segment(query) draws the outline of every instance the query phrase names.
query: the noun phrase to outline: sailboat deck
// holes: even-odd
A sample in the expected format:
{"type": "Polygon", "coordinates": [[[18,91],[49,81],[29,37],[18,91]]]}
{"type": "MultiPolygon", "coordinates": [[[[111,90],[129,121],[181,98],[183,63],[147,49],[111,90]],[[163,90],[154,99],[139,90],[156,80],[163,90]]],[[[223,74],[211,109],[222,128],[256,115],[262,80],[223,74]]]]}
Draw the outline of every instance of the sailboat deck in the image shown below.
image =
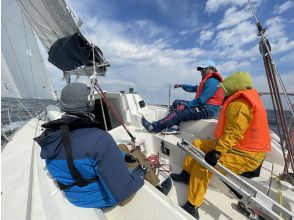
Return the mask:
{"type": "MultiPolygon", "coordinates": [[[[238,201],[237,198],[224,183],[214,176],[207,190],[204,202],[199,211],[200,216],[205,219],[248,219],[238,211],[237,206],[238,201]]],[[[131,132],[136,135],[139,144],[150,144],[154,145],[154,152],[146,152],[149,153],[153,153],[160,152],[160,144],[162,140],[166,143],[166,145],[171,151],[171,155],[167,156],[163,154],[159,155],[168,161],[172,168],[171,172],[178,173],[183,169],[179,165],[181,165],[185,156],[185,155],[175,144],[184,138],[190,141],[196,138],[204,138],[209,130],[213,129],[213,125],[209,125],[204,127],[205,132],[197,135],[193,135],[187,132],[183,132],[178,135],[173,135],[151,134],[145,130],[136,128],[132,126],[128,126],[131,132]],[[152,136],[152,140],[148,139],[152,136]]],[[[268,161],[264,161],[262,167],[260,176],[250,179],[243,177],[242,178],[264,193],[269,195],[272,198],[277,201],[279,200],[279,193],[282,193],[281,196],[284,200],[284,207],[290,210],[294,210],[294,198],[291,197],[293,189],[290,183],[281,182],[273,177],[283,172],[283,167],[277,164],[274,164],[268,161]],[[281,183],[281,188],[277,187],[281,183]]],[[[173,182],[172,188],[167,197],[180,206],[184,204],[187,200],[187,194],[188,186],[182,183],[173,182]]],[[[129,139],[126,133],[120,127],[111,131],[114,137],[120,134],[119,137],[118,142],[127,143],[129,139]]],[[[162,180],[169,176],[170,173],[160,172],[158,177],[162,180]]],[[[150,146],[144,149],[153,149],[150,146]]],[[[200,125],[199,132],[201,129],[200,125]]]]}
{"type": "MultiPolygon", "coordinates": [[[[182,210],[180,206],[186,202],[187,194],[187,185],[180,183],[173,182],[172,188],[168,196],[165,196],[150,184],[146,180],[143,187],[139,190],[131,201],[124,206],[118,206],[112,209],[105,210],[104,214],[100,209],[85,209],[74,206],[67,201],[63,194],[57,187],[46,171],[45,162],[39,157],[40,149],[36,143],[30,138],[40,134],[41,130],[40,125],[43,121],[32,120],[16,133],[12,140],[4,149],[2,153],[2,176],[6,177],[2,179],[2,212],[1,217],[4,219],[21,219],[68,219],[70,215],[70,219],[117,219],[193,219],[189,214],[182,210]],[[8,201],[15,201],[12,203],[8,201]]],[[[199,211],[201,218],[206,219],[247,219],[236,208],[237,200],[218,178],[214,177],[207,191],[204,202],[199,211]]],[[[177,173],[181,171],[181,165],[185,155],[176,145],[183,137],[188,138],[187,134],[165,136],[160,134],[151,134],[140,128],[128,125],[128,129],[137,137],[137,143],[144,146],[147,154],[160,152],[160,144],[163,139],[166,147],[170,149],[170,156],[162,154],[160,156],[168,161],[172,167],[172,172],[177,173]]],[[[283,192],[284,206],[292,211],[294,207],[293,187],[289,184],[283,182],[279,190],[277,179],[271,179],[272,174],[279,174],[282,170],[281,166],[265,161],[263,165],[260,177],[247,180],[266,194],[270,184],[269,196],[278,200],[278,191],[283,192]]],[[[110,131],[118,143],[129,143],[129,137],[121,126],[110,131]]],[[[164,180],[170,173],[159,173],[160,180],[164,180]]]]}

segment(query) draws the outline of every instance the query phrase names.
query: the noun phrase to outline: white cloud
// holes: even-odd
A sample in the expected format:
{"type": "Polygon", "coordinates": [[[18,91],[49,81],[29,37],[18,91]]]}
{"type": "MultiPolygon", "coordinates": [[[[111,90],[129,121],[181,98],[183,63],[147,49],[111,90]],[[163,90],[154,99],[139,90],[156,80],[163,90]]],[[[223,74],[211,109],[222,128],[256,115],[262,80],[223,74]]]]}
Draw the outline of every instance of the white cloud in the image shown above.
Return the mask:
{"type": "Polygon", "coordinates": [[[278,5],[275,6],[274,13],[277,14],[281,14],[286,11],[294,7],[294,4],[292,0],[288,0],[290,1],[287,1],[281,5],[278,6],[278,5]]]}
{"type": "Polygon", "coordinates": [[[289,51],[289,53],[288,53],[284,56],[279,59],[281,63],[282,64],[286,65],[290,63],[293,63],[294,57],[294,51],[292,50],[293,51],[289,51]]]}
{"type": "MultiPolygon", "coordinates": [[[[217,12],[219,9],[223,7],[228,5],[232,6],[236,6],[241,7],[248,4],[248,0],[208,0],[206,3],[205,10],[206,12],[211,13],[217,12]]],[[[253,0],[252,2],[255,7],[257,7],[261,4],[262,0],[253,0]]]]}
{"type": "MultiPolygon", "coordinates": [[[[254,76],[257,86],[264,90],[267,84],[264,73],[260,78],[256,76],[264,72],[261,55],[258,50],[258,44],[255,25],[253,21],[249,22],[248,19],[251,15],[246,0],[208,0],[206,4],[206,12],[212,13],[218,11],[221,7],[226,6],[231,7],[224,14],[223,18],[219,24],[211,23],[207,22],[206,26],[197,26],[191,27],[191,21],[189,26],[180,26],[179,31],[180,38],[176,38],[174,31],[149,20],[144,19],[128,22],[123,22],[111,20],[110,12],[105,11],[103,16],[85,19],[87,22],[87,29],[93,42],[98,45],[111,65],[105,77],[101,79],[104,89],[111,91],[127,90],[128,87],[133,87],[145,97],[149,103],[163,103],[160,101],[166,101],[168,97],[168,86],[177,83],[196,84],[201,78],[199,73],[195,69],[198,63],[206,59],[208,52],[211,59],[215,60],[219,71],[225,76],[238,70],[243,71],[249,71],[254,76]],[[182,49],[177,49],[173,48],[172,44],[180,39],[188,39],[199,33],[199,45],[208,42],[212,45],[205,45],[205,49],[209,47],[210,51],[192,45],[188,48],[182,49]]],[[[291,41],[285,37],[283,21],[275,20],[269,20],[267,26],[273,28],[276,40],[272,43],[274,50],[281,42],[280,49],[285,50],[285,45],[292,46],[291,41]],[[283,24],[279,27],[275,27],[279,23],[283,24]]],[[[172,19],[171,10],[179,23],[183,21],[182,17],[190,17],[185,13],[192,8],[184,10],[178,10],[186,16],[178,15],[162,0],[155,0],[159,5],[161,10],[167,17],[172,19]]],[[[181,95],[187,96],[186,92],[178,92],[175,98],[181,95]]],[[[293,80],[288,77],[286,79],[294,85],[293,80]]],[[[256,2],[261,3],[261,0],[254,1],[256,7],[256,2]]],[[[197,17],[195,14],[190,21],[197,17]]],[[[190,99],[189,96],[183,99],[190,99]]],[[[271,30],[268,30],[269,35],[271,30]]]]}
{"type": "MultiPolygon", "coordinates": [[[[127,90],[127,87],[136,87],[136,89],[144,93],[143,97],[147,92],[148,102],[153,102],[158,98],[166,101],[167,95],[163,92],[152,98],[148,97],[153,91],[148,92],[147,88],[160,89],[168,92],[168,85],[178,83],[189,83],[193,84],[200,80],[200,74],[197,73],[195,68],[197,64],[196,61],[201,59],[205,54],[205,50],[198,48],[176,49],[172,48],[168,42],[160,38],[151,40],[143,43],[144,37],[141,41],[139,38],[134,39],[127,31],[131,29],[130,24],[126,25],[121,23],[105,20],[89,20],[88,25],[91,29],[91,33],[90,38],[100,47],[111,66],[107,73],[107,77],[100,79],[105,86],[104,88],[109,91],[127,90]]],[[[140,25],[143,25],[147,30],[149,25],[153,25],[152,23],[143,21],[140,25]]],[[[135,25],[139,24],[131,23],[135,25]]]]}
{"type": "MultiPolygon", "coordinates": [[[[268,82],[269,81],[265,80],[265,75],[261,75],[257,76],[252,75],[253,83],[254,83],[254,87],[258,89],[260,91],[265,92],[269,92],[268,82]]],[[[287,89],[287,92],[294,92],[294,76],[293,78],[294,72],[292,71],[291,71],[287,73],[282,75],[281,76],[283,83],[287,89]]],[[[280,91],[282,91],[281,88],[280,91]]],[[[279,86],[279,81],[278,84],[279,86]]]]}
{"type": "Polygon", "coordinates": [[[167,12],[168,12],[169,7],[170,7],[167,1],[163,0],[155,0],[155,2],[159,7],[161,10],[162,11],[166,13],[167,12]]]}
{"type": "Polygon", "coordinates": [[[285,31],[286,27],[285,24],[287,21],[278,16],[279,17],[274,17],[266,21],[265,25],[268,27],[267,32],[266,32],[271,44],[272,49],[273,53],[277,53],[284,52],[290,50],[294,48],[294,40],[289,40],[289,39],[285,31]]]}
{"type": "MultiPolygon", "coordinates": [[[[267,80],[265,79],[265,75],[255,76],[251,74],[254,86],[258,91],[263,92],[269,92],[269,89],[267,80]]],[[[287,93],[293,93],[294,91],[294,76],[293,78],[294,72],[292,71],[282,75],[281,76],[282,79],[286,89],[287,89],[287,93]]],[[[266,109],[272,109],[272,101],[269,95],[265,95],[261,96],[266,109]]],[[[281,96],[281,100],[283,104],[284,109],[289,110],[289,109],[288,105],[284,96],[281,96]]],[[[290,102],[294,103],[294,98],[293,96],[289,96],[290,100],[290,102]]],[[[280,91],[282,91],[281,88],[280,91]]]]}
{"type": "Polygon", "coordinates": [[[230,46],[238,45],[238,47],[240,47],[253,41],[257,38],[255,30],[255,26],[251,23],[247,21],[243,21],[245,22],[242,22],[236,26],[230,29],[225,29],[218,32],[214,41],[217,47],[224,48],[230,46]]]}
{"type": "Polygon", "coordinates": [[[229,60],[219,65],[219,69],[218,70],[219,72],[224,74],[224,76],[227,76],[234,72],[239,71],[243,71],[247,69],[250,65],[251,64],[247,61],[237,62],[239,61],[233,60],[229,60]]]}
{"type": "Polygon", "coordinates": [[[179,34],[182,36],[185,36],[189,34],[189,30],[183,30],[182,32],[181,30],[179,34]]]}
{"type": "Polygon", "coordinates": [[[130,24],[128,24],[128,28],[131,29],[132,32],[139,32],[144,33],[145,37],[152,38],[157,36],[161,34],[162,35],[167,34],[169,31],[166,27],[160,26],[149,20],[137,20],[130,24]]]}
{"type": "MultiPolygon", "coordinates": [[[[211,13],[218,11],[221,7],[226,6],[226,5],[231,3],[231,1],[229,0],[208,0],[206,3],[205,10],[206,12],[211,13]]],[[[242,4],[244,4],[243,2],[245,1],[242,1],[242,4]]]]}
{"type": "Polygon", "coordinates": [[[200,32],[204,31],[203,32],[208,31],[208,29],[211,29],[211,32],[213,28],[213,24],[210,22],[205,24],[204,24],[200,26],[193,27],[188,29],[183,30],[179,33],[180,35],[185,37],[186,36],[194,36],[200,32]]]}
{"type": "Polygon", "coordinates": [[[287,37],[283,37],[277,40],[273,43],[271,43],[272,52],[276,54],[287,51],[294,49],[294,40],[290,41],[289,40],[287,37]]]}
{"type": "MultiPolygon", "coordinates": [[[[126,34],[126,29],[130,29],[123,24],[121,24],[116,22],[114,23],[110,21],[100,21],[98,25],[95,20],[91,20],[92,24],[88,26],[92,27],[93,32],[90,37],[99,44],[104,52],[105,56],[113,59],[124,61],[124,60],[157,63],[161,63],[165,65],[173,65],[178,62],[188,62],[196,58],[204,53],[204,50],[198,48],[178,49],[174,49],[165,41],[160,38],[156,40],[154,39],[148,43],[144,42],[138,39],[133,39],[126,34]],[[111,26],[116,28],[111,29],[105,28],[111,26]]],[[[144,26],[146,26],[148,26],[149,22],[144,22],[144,26]]],[[[148,27],[145,29],[149,29],[148,27]]]]}
{"type": "Polygon", "coordinates": [[[244,10],[239,10],[235,7],[233,7],[226,10],[226,11],[223,19],[219,25],[218,24],[217,29],[220,29],[229,28],[241,23],[241,22],[245,21],[253,16],[247,11],[249,10],[243,9],[244,10]]]}
{"type": "Polygon", "coordinates": [[[209,30],[203,30],[200,32],[199,43],[201,46],[204,42],[212,39],[214,32],[209,30]]]}
{"type": "Polygon", "coordinates": [[[269,19],[265,22],[266,27],[268,28],[267,33],[272,38],[277,40],[279,38],[284,36],[285,34],[284,30],[285,26],[284,21],[281,17],[277,16],[269,19]]]}

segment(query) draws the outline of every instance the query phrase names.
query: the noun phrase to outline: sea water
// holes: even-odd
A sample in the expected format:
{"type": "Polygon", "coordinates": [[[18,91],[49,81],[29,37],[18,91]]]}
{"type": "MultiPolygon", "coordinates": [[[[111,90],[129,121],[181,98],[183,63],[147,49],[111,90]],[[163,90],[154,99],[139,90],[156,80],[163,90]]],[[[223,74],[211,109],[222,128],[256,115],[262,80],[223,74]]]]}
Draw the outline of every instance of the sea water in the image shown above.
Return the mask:
{"type": "MultiPolygon", "coordinates": [[[[1,101],[1,133],[2,135],[3,133],[8,136],[12,134],[17,128],[22,126],[23,125],[29,120],[45,110],[46,107],[51,104],[54,104],[56,101],[48,99],[25,99],[7,98],[3,98],[2,96],[1,101]]],[[[2,136],[1,134],[1,143],[2,143],[2,136]]]]}

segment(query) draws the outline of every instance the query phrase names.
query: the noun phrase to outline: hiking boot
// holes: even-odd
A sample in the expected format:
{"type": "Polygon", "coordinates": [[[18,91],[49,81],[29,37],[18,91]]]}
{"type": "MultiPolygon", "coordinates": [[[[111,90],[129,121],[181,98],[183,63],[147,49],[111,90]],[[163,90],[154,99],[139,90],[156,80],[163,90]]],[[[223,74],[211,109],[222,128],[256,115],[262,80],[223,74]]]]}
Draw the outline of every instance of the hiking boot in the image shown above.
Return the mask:
{"type": "Polygon", "coordinates": [[[170,177],[169,177],[163,181],[159,186],[157,186],[155,187],[165,195],[167,195],[171,189],[172,185],[172,182],[170,177]]]}
{"type": "Polygon", "coordinates": [[[173,125],[175,126],[169,127],[167,128],[162,130],[161,133],[166,134],[179,134],[180,133],[179,128],[179,126],[177,125],[173,125]]]}
{"type": "Polygon", "coordinates": [[[172,173],[170,176],[173,180],[177,182],[181,182],[187,184],[187,185],[189,184],[190,176],[188,172],[184,170],[181,170],[183,171],[179,174],[172,173]]]}
{"type": "Polygon", "coordinates": [[[148,122],[143,116],[141,119],[141,122],[145,129],[150,132],[153,132],[153,128],[152,123],[148,122]]]}
{"type": "Polygon", "coordinates": [[[196,207],[193,205],[188,201],[184,204],[186,205],[180,206],[191,215],[198,220],[199,220],[199,216],[198,209],[200,207],[196,207]]]}

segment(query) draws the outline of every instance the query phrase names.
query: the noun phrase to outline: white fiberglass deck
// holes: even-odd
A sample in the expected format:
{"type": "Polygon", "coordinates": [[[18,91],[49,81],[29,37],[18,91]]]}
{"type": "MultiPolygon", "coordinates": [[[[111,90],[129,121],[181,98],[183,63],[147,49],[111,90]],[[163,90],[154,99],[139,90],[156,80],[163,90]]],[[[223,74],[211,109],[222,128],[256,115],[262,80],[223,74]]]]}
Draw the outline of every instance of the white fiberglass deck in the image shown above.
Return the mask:
{"type": "MultiPolygon", "coordinates": [[[[147,182],[136,194],[134,198],[124,206],[118,206],[112,209],[105,210],[105,213],[98,209],[89,209],[76,207],[70,204],[56,186],[46,170],[44,161],[40,157],[40,147],[31,139],[42,132],[40,125],[45,121],[32,120],[16,133],[4,149],[2,153],[2,211],[1,215],[2,219],[98,219],[194,219],[190,215],[179,207],[186,202],[187,194],[187,186],[181,183],[173,183],[173,187],[168,196],[165,196],[147,182]]],[[[166,147],[170,149],[170,156],[161,154],[161,157],[169,161],[172,166],[172,172],[177,173],[181,171],[181,167],[185,154],[175,144],[184,138],[190,141],[196,137],[207,138],[207,134],[211,133],[214,127],[213,120],[204,120],[197,122],[196,128],[188,123],[181,127],[182,133],[179,135],[174,135],[164,136],[160,134],[151,134],[142,128],[132,126],[128,126],[128,128],[136,138],[137,144],[144,146],[147,154],[160,152],[161,141],[164,141],[166,147]],[[195,131],[196,136],[189,132],[189,128],[195,131]]],[[[201,219],[247,219],[236,208],[237,200],[231,195],[229,189],[219,180],[214,177],[205,195],[205,200],[199,211],[201,219]]],[[[265,193],[269,190],[269,195],[277,201],[279,200],[278,190],[283,192],[284,206],[290,210],[294,210],[294,205],[293,186],[282,181],[281,190],[278,186],[278,182],[274,179],[270,181],[272,174],[278,174],[282,172],[282,166],[265,161],[261,173],[261,177],[246,180],[265,193]]],[[[130,143],[130,138],[121,126],[109,131],[118,143],[130,143]]],[[[160,173],[160,180],[165,179],[170,173],[160,173]]]]}

